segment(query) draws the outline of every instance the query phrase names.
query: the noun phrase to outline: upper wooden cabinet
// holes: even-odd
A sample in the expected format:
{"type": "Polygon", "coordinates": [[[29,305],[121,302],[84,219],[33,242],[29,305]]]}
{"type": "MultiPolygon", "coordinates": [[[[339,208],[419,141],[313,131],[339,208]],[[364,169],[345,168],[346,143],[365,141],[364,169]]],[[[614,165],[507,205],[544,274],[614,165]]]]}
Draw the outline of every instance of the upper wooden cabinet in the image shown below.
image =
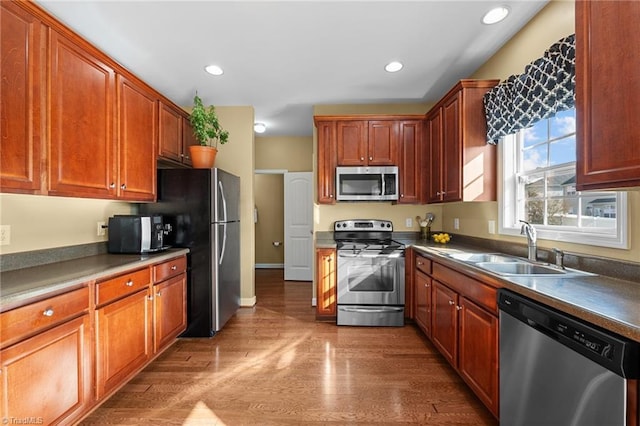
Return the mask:
{"type": "Polygon", "coordinates": [[[336,125],[336,121],[316,121],[317,135],[317,201],[321,204],[333,204],[336,202],[335,197],[335,171],[337,164],[336,125]]]}
{"type": "Polygon", "coordinates": [[[637,123],[640,112],[640,104],[637,100],[640,95],[640,48],[640,34],[637,30],[637,24],[640,20],[640,2],[628,1],[593,1],[577,0],[576,6],[576,87],[577,150],[576,177],[578,190],[607,189],[640,185],[640,127],[637,123]]]}
{"type": "Polygon", "coordinates": [[[180,111],[176,108],[164,102],[159,102],[159,109],[160,124],[158,153],[160,157],[176,161],[181,161],[183,135],[182,130],[182,119],[180,111]]]}
{"type": "Polygon", "coordinates": [[[113,69],[91,53],[60,33],[51,30],[50,35],[50,96],[48,108],[50,117],[51,137],[49,144],[49,194],[54,195],[112,198],[116,196],[117,177],[116,170],[116,142],[114,134],[115,90],[115,73],[113,69]]]}
{"type": "Polygon", "coordinates": [[[421,152],[423,141],[423,136],[424,120],[403,120],[398,122],[398,149],[399,153],[398,158],[399,176],[399,204],[417,204],[422,201],[421,178],[421,152]]]}
{"type": "Polygon", "coordinates": [[[191,166],[192,164],[189,147],[193,145],[199,145],[199,141],[197,140],[193,131],[193,128],[188,118],[184,116],[182,118],[182,129],[183,133],[182,142],[182,151],[181,162],[186,165],[191,166]]]}
{"type": "Polygon", "coordinates": [[[40,193],[42,184],[41,174],[42,168],[42,129],[44,110],[42,105],[45,71],[44,62],[44,33],[42,23],[12,2],[2,1],[0,5],[0,50],[2,57],[0,64],[0,123],[0,191],[5,192],[40,193]]]}
{"type": "Polygon", "coordinates": [[[398,148],[397,139],[398,124],[392,120],[351,120],[337,122],[337,166],[367,166],[396,165],[398,148]]]}
{"type": "Polygon", "coordinates": [[[486,91],[498,84],[499,80],[461,80],[427,113],[426,122],[428,148],[422,158],[429,166],[428,173],[423,177],[429,181],[423,183],[427,191],[428,202],[471,201],[496,201],[496,147],[486,143],[486,123],[483,104],[483,97],[486,91]]]}
{"type": "Polygon", "coordinates": [[[135,200],[145,200],[154,201],[156,193],[156,174],[149,171],[154,171],[156,159],[155,152],[158,126],[157,99],[154,93],[121,76],[117,76],[118,99],[119,113],[118,117],[119,129],[118,141],[119,145],[119,176],[117,189],[119,198],[135,200]]]}

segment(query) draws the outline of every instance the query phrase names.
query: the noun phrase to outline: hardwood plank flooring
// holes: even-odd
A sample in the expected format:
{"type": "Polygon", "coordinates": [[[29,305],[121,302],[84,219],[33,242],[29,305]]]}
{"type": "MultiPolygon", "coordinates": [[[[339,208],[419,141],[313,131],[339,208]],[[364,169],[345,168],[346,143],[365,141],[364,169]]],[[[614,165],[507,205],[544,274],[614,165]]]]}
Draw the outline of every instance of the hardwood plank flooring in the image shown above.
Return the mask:
{"type": "Polygon", "coordinates": [[[381,424],[493,425],[497,422],[420,331],[411,324],[401,328],[338,327],[333,324],[315,322],[315,309],[311,307],[312,283],[283,281],[283,271],[258,269],[256,273],[256,307],[241,308],[221,331],[211,339],[182,338],[83,421],[81,425],[260,425],[381,424]]]}

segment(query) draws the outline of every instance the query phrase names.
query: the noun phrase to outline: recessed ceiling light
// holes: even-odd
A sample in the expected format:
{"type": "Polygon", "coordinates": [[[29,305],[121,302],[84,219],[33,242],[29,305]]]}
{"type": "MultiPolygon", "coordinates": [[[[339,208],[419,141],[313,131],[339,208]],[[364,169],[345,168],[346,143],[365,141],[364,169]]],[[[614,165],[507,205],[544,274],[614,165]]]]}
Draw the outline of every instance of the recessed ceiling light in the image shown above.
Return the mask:
{"type": "Polygon", "coordinates": [[[388,72],[393,73],[398,71],[402,69],[403,68],[403,64],[397,61],[394,61],[389,63],[385,66],[385,70],[388,72]]]}
{"type": "Polygon", "coordinates": [[[266,125],[263,123],[255,123],[254,126],[254,131],[257,133],[264,133],[266,130],[266,125]]]}
{"type": "Polygon", "coordinates": [[[506,18],[509,13],[509,8],[506,6],[500,6],[492,9],[487,12],[482,19],[482,23],[489,25],[497,23],[501,21],[506,18]]]}
{"type": "Polygon", "coordinates": [[[209,65],[205,67],[205,71],[213,75],[218,76],[223,74],[223,72],[222,68],[216,65],[209,65]]]}

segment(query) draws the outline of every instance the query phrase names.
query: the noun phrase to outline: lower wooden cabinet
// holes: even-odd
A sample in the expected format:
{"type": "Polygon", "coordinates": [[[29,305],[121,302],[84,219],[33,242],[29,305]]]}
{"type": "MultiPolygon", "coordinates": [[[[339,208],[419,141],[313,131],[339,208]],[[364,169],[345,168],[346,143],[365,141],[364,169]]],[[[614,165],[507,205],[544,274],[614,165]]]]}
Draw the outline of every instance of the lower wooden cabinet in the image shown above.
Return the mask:
{"type": "Polygon", "coordinates": [[[0,404],[0,417],[6,422],[14,420],[31,419],[33,424],[56,424],[61,422],[72,423],[85,413],[93,403],[92,388],[91,334],[90,317],[87,313],[0,351],[1,369],[0,404]]]}
{"type": "Polygon", "coordinates": [[[436,347],[496,418],[499,413],[499,360],[498,337],[499,329],[496,302],[496,289],[447,267],[416,254],[416,263],[414,271],[415,287],[414,305],[416,323],[431,340],[436,347]]]}
{"type": "Polygon", "coordinates": [[[431,328],[431,304],[432,300],[431,293],[431,278],[423,273],[421,272],[416,272],[414,282],[414,303],[415,307],[414,314],[414,318],[416,323],[428,337],[432,337],[431,328]]]}
{"type": "Polygon", "coordinates": [[[316,318],[326,320],[335,320],[337,315],[336,272],[336,250],[332,248],[321,248],[316,250],[316,318]]]}
{"type": "Polygon", "coordinates": [[[154,303],[153,318],[153,331],[154,353],[157,353],[173,342],[177,336],[185,330],[187,325],[186,304],[186,274],[182,273],[181,275],[175,277],[159,283],[153,286],[153,299],[154,303]]]}
{"type": "Polygon", "coordinates": [[[97,398],[102,398],[112,390],[116,389],[122,382],[144,365],[151,358],[151,314],[148,288],[116,301],[97,310],[95,314],[96,320],[96,386],[97,398]]]}
{"type": "Polygon", "coordinates": [[[498,400],[499,376],[498,365],[499,361],[498,354],[498,339],[499,327],[498,318],[463,296],[458,304],[461,308],[459,316],[459,337],[458,368],[461,375],[466,382],[489,409],[497,416],[498,412],[498,400]]]}

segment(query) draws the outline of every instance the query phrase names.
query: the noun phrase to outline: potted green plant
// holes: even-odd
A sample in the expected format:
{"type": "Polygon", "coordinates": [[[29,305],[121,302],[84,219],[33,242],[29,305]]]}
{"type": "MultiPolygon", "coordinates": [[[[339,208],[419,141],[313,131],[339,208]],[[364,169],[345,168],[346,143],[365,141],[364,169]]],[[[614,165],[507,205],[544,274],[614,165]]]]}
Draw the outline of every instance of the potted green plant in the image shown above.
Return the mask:
{"type": "Polygon", "coordinates": [[[194,135],[199,143],[199,145],[192,145],[190,148],[192,163],[194,168],[210,168],[214,166],[218,143],[223,144],[228,143],[229,133],[221,127],[214,105],[205,106],[196,91],[194,98],[194,105],[190,117],[190,121],[194,135]]]}

